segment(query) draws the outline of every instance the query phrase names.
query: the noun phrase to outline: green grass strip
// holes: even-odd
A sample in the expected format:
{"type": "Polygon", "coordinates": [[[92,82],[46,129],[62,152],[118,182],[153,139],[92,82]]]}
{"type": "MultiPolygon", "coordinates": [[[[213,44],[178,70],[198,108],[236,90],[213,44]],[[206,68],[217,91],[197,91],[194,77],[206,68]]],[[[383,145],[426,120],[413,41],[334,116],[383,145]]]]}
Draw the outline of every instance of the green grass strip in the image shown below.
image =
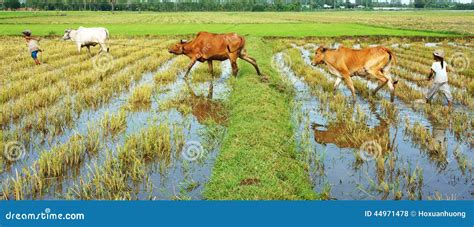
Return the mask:
{"type": "Polygon", "coordinates": [[[329,24],[319,23],[301,23],[297,24],[293,23],[247,24],[132,24],[99,24],[38,24],[34,23],[28,24],[21,23],[15,24],[0,24],[0,35],[20,35],[23,30],[28,29],[32,30],[35,35],[63,35],[65,28],[78,28],[79,26],[94,27],[102,26],[108,28],[112,37],[118,35],[129,35],[133,36],[148,35],[180,35],[195,34],[200,31],[205,31],[218,33],[235,32],[244,35],[258,36],[297,37],[320,36],[318,37],[339,36],[368,36],[372,35],[381,36],[432,36],[436,37],[457,36],[454,34],[440,32],[408,30],[393,28],[381,27],[350,23],[333,23],[329,24]]]}
{"type": "Polygon", "coordinates": [[[205,188],[204,195],[205,199],[220,200],[287,200],[316,199],[317,195],[313,190],[310,182],[306,164],[298,160],[293,137],[293,126],[291,122],[291,107],[293,103],[291,93],[281,88],[282,81],[278,74],[271,67],[272,48],[271,43],[265,42],[259,38],[252,37],[247,39],[247,48],[251,56],[256,58],[259,65],[270,78],[270,83],[261,82],[251,65],[243,61],[239,62],[240,71],[237,80],[233,81],[229,105],[230,113],[227,133],[224,139],[221,151],[215,163],[210,181],[205,188]]]}

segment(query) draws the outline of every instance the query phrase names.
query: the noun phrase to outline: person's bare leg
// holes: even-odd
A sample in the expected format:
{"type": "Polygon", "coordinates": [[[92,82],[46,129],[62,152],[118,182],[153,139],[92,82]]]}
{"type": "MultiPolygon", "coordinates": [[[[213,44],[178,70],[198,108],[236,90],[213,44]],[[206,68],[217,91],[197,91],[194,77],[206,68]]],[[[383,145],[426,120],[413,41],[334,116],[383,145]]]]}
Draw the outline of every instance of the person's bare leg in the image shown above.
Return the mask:
{"type": "Polygon", "coordinates": [[[449,109],[450,108],[452,108],[452,95],[450,91],[449,85],[446,83],[444,84],[440,87],[440,89],[445,97],[447,101],[449,109]]]}
{"type": "Polygon", "coordinates": [[[434,83],[436,84],[433,84],[429,91],[427,93],[425,97],[426,101],[426,103],[431,103],[431,100],[435,94],[439,91],[441,85],[438,83],[434,83]]]}

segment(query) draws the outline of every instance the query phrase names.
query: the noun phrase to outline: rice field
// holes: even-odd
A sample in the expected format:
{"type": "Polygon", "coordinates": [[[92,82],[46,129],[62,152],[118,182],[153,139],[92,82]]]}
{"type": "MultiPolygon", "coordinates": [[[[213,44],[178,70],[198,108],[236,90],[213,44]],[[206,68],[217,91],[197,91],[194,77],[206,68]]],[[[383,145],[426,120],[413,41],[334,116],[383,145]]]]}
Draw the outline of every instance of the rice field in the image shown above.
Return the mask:
{"type": "Polygon", "coordinates": [[[219,199],[349,199],[366,200],[433,199],[452,200],[474,199],[473,175],[474,141],[473,136],[474,72],[472,68],[474,45],[471,40],[459,38],[439,38],[433,43],[407,38],[289,38],[249,37],[247,47],[251,56],[255,57],[270,81],[262,81],[246,63],[240,62],[241,71],[236,78],[232,77],[230,62],[214,63],[214,76],[209,75],[207,63],[195,65],[188,78],[183,78],[189,58],[169,54],[166,49],[179,39],[166,36],[115,38],[110,41],[111,53],[77,53],[72,42],[60,42],[55,36],[40,41],[44,52],[39,55],[42,65],[36,66],[26,52],[22,38],[1,36],[0,117],[2,154],[0,158],[0,199],[10,200],[44,199],[101,200],[182,200],[219,199]],[[375,97],[369,93],[378,83],[364,78],[353,78],[358,100],[351,104],[350,91],[343,84],[333,93],[334,76],[323,66],[310,66],[315,48],[321,45],[359,48],[375,45],[384,45],[396,53],[397,63],[390,72],[397,81],[395,103],[390,103],[388,90],[381,90],[375,97]],[[449,110],[440,94],[431,105],[413,102],[423,97],[431,84],[426,80],[432,61],[432,51],[436,48],[444,49],[452,69],[449,78],[455,106],[449,110]]]}
{"type": "Polygon", "coordinates": [[[41,59],[43,63],[40,67],[31,66],[31,58],[25,57],[21,40],[14,38],[2,38],[6,45],[1,47],[10,57],[1,59],[2,63],[2,72],[11,72],[2,76],[2,101],[1,105],[2,149],[0,178],[2,199],[201,199],[200,192],[207,180],[225,129],[226,109],[223,102],[229,92],[230,64],[218,64],[219,72],[213,79],[198,65],[191,78],[204,78],[208,76],[207,80],[185,83],[183,71],[188,59],[184,57],[173,57],[165,50],[171,40],[157,39],[146,42],[142,39],[116,40],[111,45],[121,46],[111,54],[102,53],[90,58],[86,53],[78,54],[71,47],[72,43],[45,40],[42,45],[48,52],[41,59]],[[208,87],[212,79],[214,93],[212,99],[207,98],[208,87]],[[159,79],[165,72],[170,74],[166,83],[159,79]]]}
{"type": "Polygon", "coordinates": [[[376,82],[361,78],[355,78],[354,85],[358,93],[356,105],[350,103],[350,90],[341,85],[335,94],[332,90],[335,79],[324,66],[313,67],[310,63],[316,47],[320,45],[331,46],[342,44],[330,39],[290,40],[277,41],[282,48],[274,56],[274,63],[278,68],[283,79],[295,89],[293,117],[296,126],[295,133],[300,154],[307,164],[314,190],[322,195],[322,199],[408,199],[412,200],[425,199],[473,199],[474,189],[472,170],[474,145],[473,132],[473,74],[469,64],[473,61],[472,54],[473,49],[467,45],[445,40],[439,43],[403,42],[399,40],[345,40],[342,45],[358,48],[374,45],[383,45],[391,48],[396,54],[398,63],[391,71],[391,75],[399,81],[396,88],[396,98],[393,104],[388,101],[390,96],[388,89],[375,96],[371,96],[369,91],[377,87],[376,82]],[[448,109],[440,94],[432,105],[418,104],[413,100],[421,99],[431,84],[425,80],[419,80],[427,77],[432,61],[431,54],[435,47],[449,51],[448,56],[463,56],[463,59],[451,59],[451,64],[456,69],[450,75],[450,84],[456,105],[453,109],[448,109]]]}
{"type": "Polygon", "coordinates": [[[445,36],[454,34],[473,35],[473,15],[472,11],[450,10],[417,10],[413,11],[387,11],[383,12],[371,11],[340,11],[332,12],[328,11],[306,12],[143,12],[130,12],[118,11],[114,13],[91,11],[70,11],[0,12],[1,25],[0,30],[0,35],[16,35],[27,27],[34,30],[38,35],[61,35],[65,28],[72,28],[80,26],[90,27],[100,25],[108,28],[113,35],[128,35],[161,34],[165,35],[192,34],[202,30],[213,32],[235,32],[260,36],[273,36],[294,37],[344,35],[409,36],[445,36]],[[280,29],[273,29],[276,25],[280,29]]]}

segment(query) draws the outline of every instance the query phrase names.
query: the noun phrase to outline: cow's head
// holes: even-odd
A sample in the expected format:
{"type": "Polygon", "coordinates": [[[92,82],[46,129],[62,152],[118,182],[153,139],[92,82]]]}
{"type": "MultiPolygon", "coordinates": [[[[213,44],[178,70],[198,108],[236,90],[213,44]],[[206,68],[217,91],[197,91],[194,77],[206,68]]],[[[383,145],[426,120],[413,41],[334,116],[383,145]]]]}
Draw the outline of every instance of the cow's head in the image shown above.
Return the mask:
{"type": "Polygon", "coordinates": [[[176,55],[179,55],[184,53],[184,45],[188,43],[188,41],[186,40],[179,40],[181,41],[175,44],[171,47],[169,48],[168,52],[176,55]]]}
{"type": "Polygon", "coordinates": [[[71,31],[73,30],[69,29],[66,29],[63,38],[62,36],[62,40],[67,40],[71,39],[71,31]]]}
{"type": "Polygon", "coordinates": [[[323,63],[325,52],[329,49],[326,47],[321,46],[316,49],[314,59],[313,57],[312,65],[315,66],[323,63]]]}

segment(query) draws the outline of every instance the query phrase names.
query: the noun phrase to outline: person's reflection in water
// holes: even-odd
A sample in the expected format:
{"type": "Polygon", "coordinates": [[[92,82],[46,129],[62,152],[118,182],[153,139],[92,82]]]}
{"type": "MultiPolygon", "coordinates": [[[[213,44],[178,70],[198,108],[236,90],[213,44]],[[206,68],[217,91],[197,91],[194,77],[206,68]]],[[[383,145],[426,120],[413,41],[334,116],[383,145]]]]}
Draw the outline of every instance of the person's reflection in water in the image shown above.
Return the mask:
{"type": "Polygon", "coordinates": [[[429,148],[434,152],[429,152],[430,157],[438,162],[439,167],[443,169],[447,166],[448,162],[447,158],[447,142],[446,131],[446,127],[440,124],[432,123],[433,126],[432,131],[432,137],[436,142],[437,144],[433,147],[429,148]]]}

